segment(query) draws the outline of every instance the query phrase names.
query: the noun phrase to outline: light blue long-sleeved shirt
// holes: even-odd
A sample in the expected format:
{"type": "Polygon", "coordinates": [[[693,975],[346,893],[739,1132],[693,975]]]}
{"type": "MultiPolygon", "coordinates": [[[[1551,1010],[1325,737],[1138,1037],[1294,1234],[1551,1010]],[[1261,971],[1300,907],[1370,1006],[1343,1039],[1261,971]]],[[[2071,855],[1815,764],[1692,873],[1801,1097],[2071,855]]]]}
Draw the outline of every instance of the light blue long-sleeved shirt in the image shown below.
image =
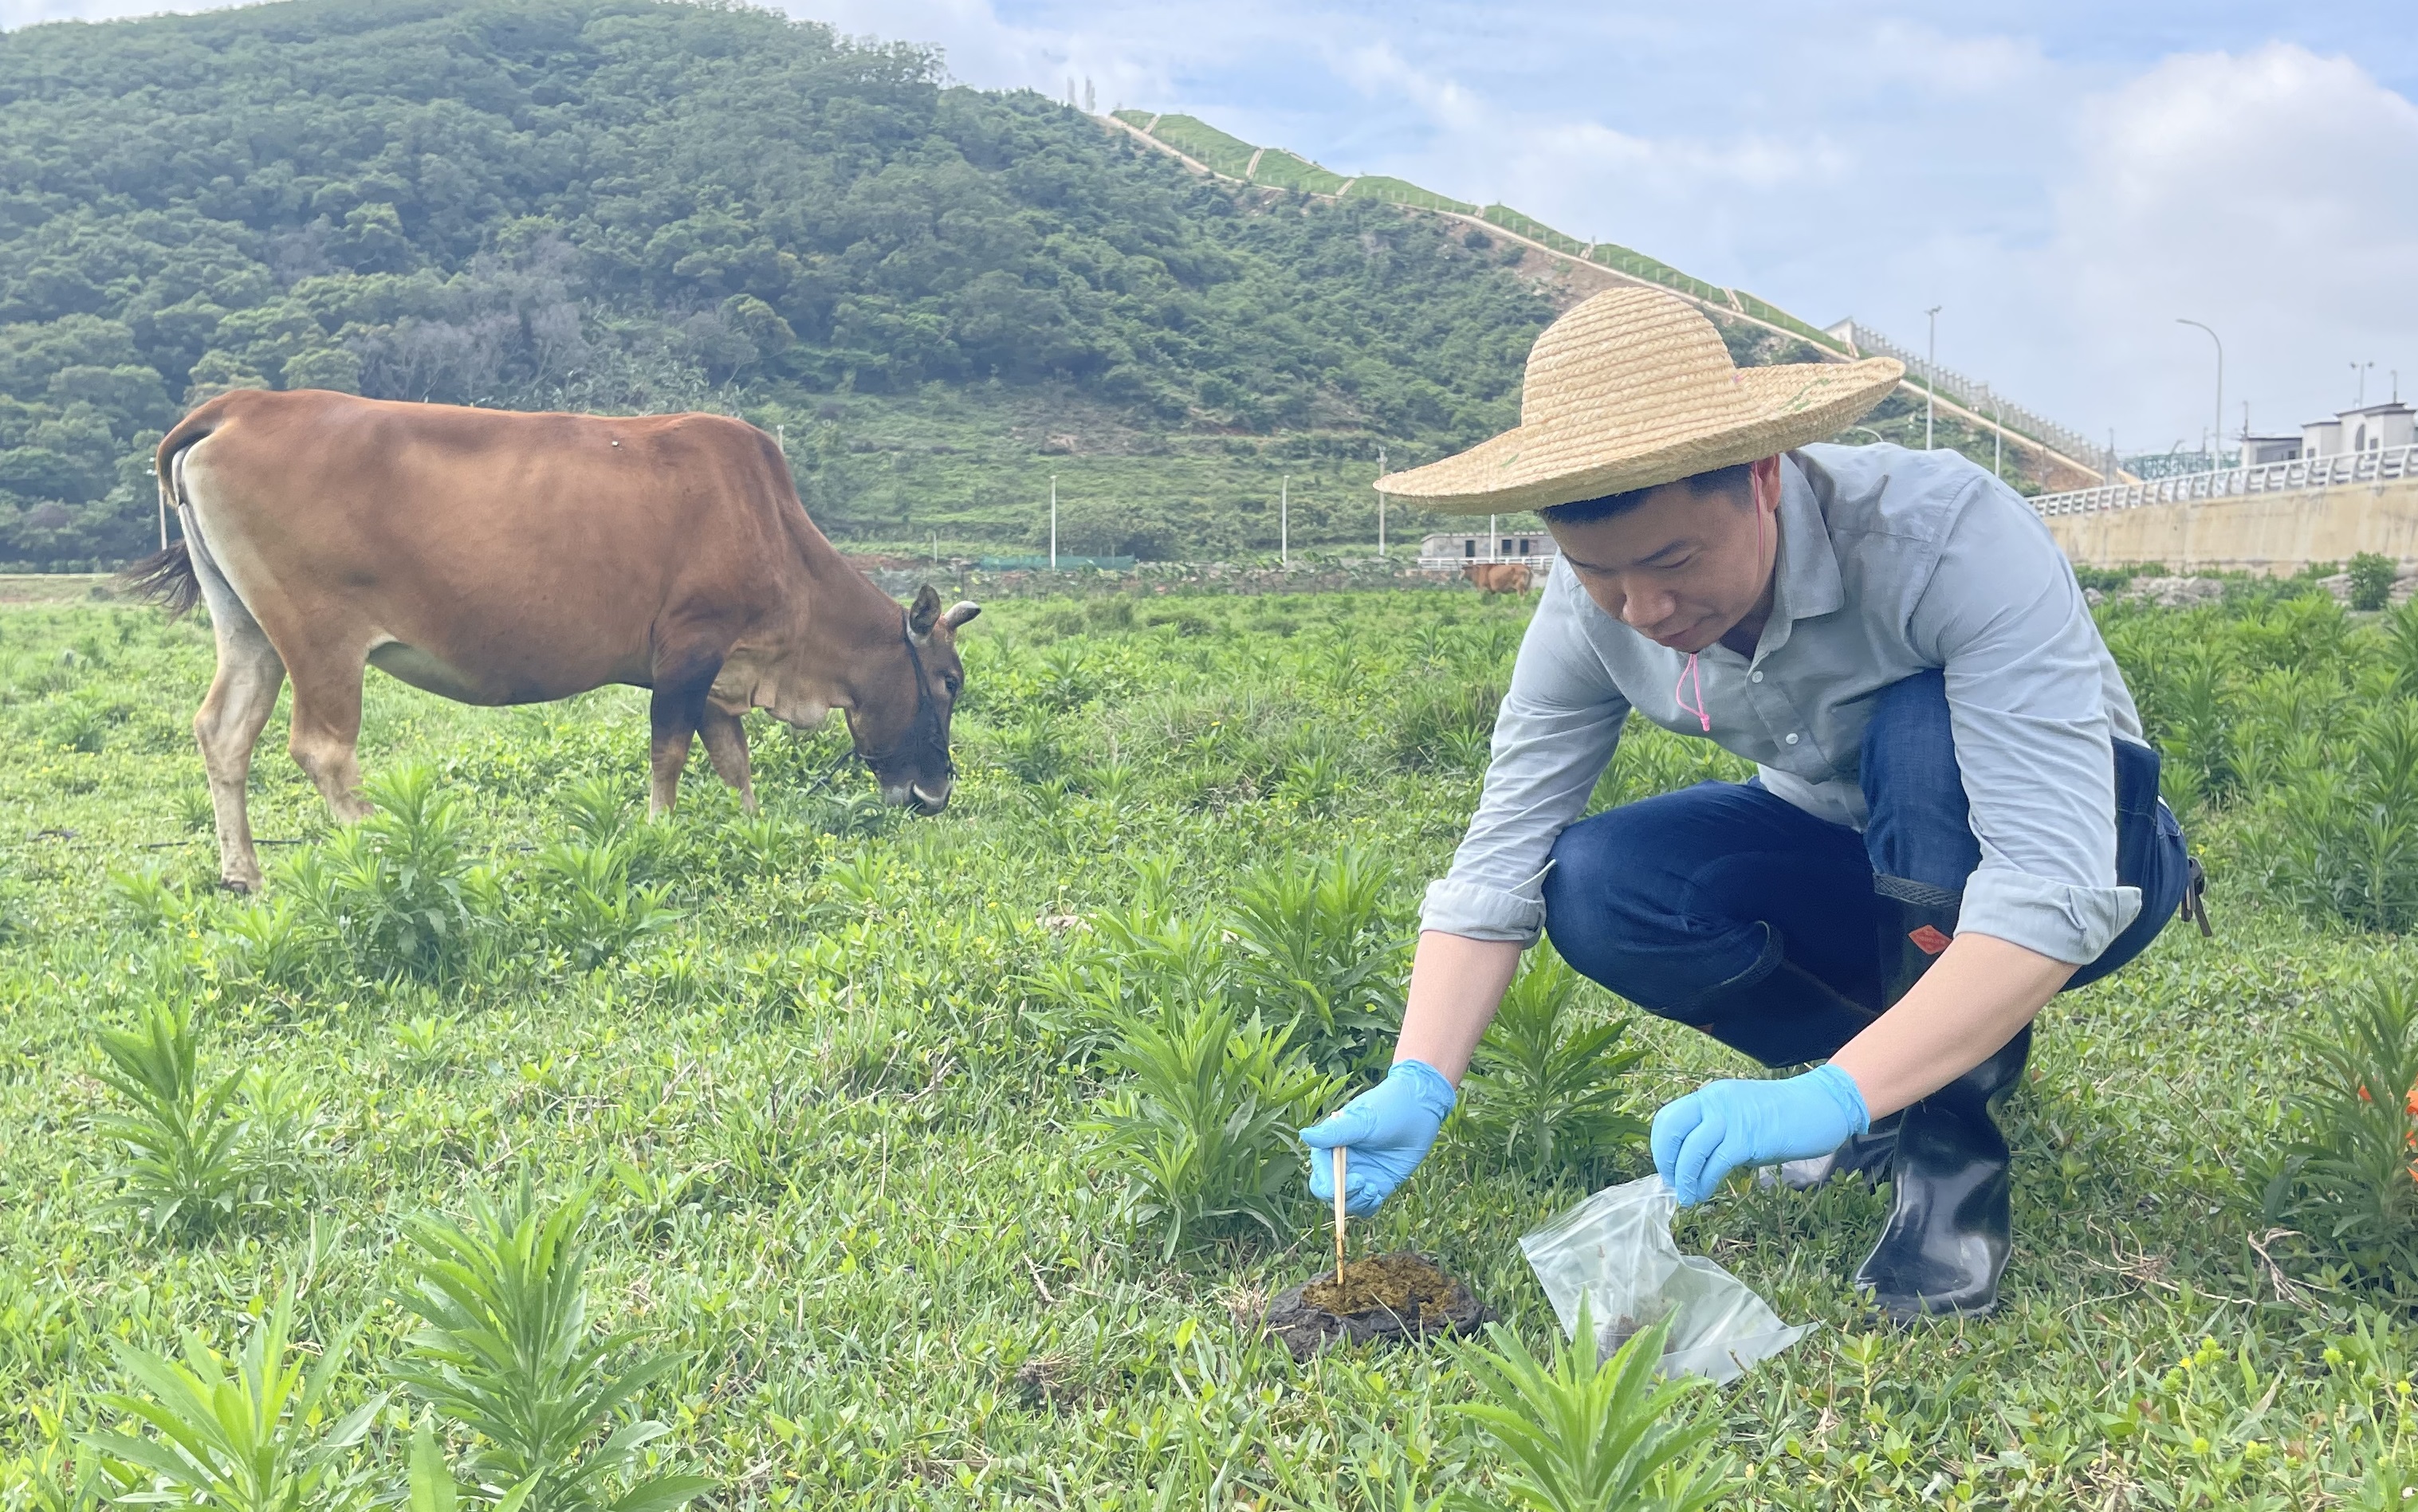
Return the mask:
{"type": "MultiPolygon", "coordinates": [[[[1712,741],[1758,765],[1766,787],[1804,812],[1860,830],[1867,817],[1859,777],[1860,744],[1876,691],[1925,668],[1943,668],[1957,756],[1982,859],[1966,889],[1959,924],[2072,964],[2091,962],[2140,909],[2139,890],[2117,885],[2113,738],[2143,741],[2136,710],[2066,559],[2025,500],[1955,451],[1813,445],[1783,456],[1774,606],[1752,659],[1717,645],[1700,654],[1698,673],[1712,741]]],[[[1545,920],[1540,885],[1556,835],[1581,815],[1631,710],[1672,731],[1704,739],[1691,681],[1683,711],[1675,685],[1687,660],[1604,613],[1558,560],[1523,641],[1496,725],[1483,795],[1447,876],[1430,884],[1422,927],[1480,939],[1534,943],[1545,920]]]]}

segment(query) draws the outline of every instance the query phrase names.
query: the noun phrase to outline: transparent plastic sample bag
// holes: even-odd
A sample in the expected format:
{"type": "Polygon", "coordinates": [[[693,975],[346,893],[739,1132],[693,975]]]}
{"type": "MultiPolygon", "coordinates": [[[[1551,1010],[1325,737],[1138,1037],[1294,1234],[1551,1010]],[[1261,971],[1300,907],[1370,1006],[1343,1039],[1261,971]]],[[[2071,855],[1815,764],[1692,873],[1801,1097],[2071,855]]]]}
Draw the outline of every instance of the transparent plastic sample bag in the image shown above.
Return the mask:
{"type": "Polygon", "coordinates": [[[1707,1258],[1681,1255],[1670,1235],[1676,1195],[1658,1175],[1604,1189],[1521,1240],[1521,1248],[1550,1298],[1565,1333],[1574,1336],[1580,1301],[1587,1298],[1598,1335],[1598,1359],[1607,1357],[1631,1335],[1669,1317],[1671,1322],[1660,1368],[1664,1377],[1693,1373],[1725,1384],[1758,1361],[1777,1353],[1811,1332],[1814,1324],[1788,1326],[1750,1289],[1707,1258]]]}

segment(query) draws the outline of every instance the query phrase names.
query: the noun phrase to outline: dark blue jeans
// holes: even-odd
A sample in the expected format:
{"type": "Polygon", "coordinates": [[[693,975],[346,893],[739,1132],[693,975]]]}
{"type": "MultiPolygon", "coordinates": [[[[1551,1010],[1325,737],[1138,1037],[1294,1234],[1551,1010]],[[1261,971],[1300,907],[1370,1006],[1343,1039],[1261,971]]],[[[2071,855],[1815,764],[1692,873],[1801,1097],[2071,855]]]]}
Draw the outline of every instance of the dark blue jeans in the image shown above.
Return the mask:
{"type": "MultiPolygon", "coordinates": [[[[1680,1016],[1705,994],[1752,970],[1775,930],[1788,958],[1858,1003],[1882,1008],[1879,952],[1882,901],[1874,890],[1876,874],[1961,893],[1981,857],[1956,758],[1942,675],[1930,670],[1882,690],[1862,743],[1860,779],[1870,816],[1864,833],[1808,815],[1752,782],[1711,782],[1621,806],[1572,825],[1557,840],[1543,886],[1548,935],[1577,970],[1653,1013],[1680,1016]]],[[[2189,881],[2189,861],[2179,824],[2158,799],[2159,756],[2153,749],[2119,739],[2115,743],[2119,880],[2142,891],[2142,911],[2096,958],[2074,972],[2068,988],[2093,982],[2138,955],[2177,910],[2189,881]]]]}

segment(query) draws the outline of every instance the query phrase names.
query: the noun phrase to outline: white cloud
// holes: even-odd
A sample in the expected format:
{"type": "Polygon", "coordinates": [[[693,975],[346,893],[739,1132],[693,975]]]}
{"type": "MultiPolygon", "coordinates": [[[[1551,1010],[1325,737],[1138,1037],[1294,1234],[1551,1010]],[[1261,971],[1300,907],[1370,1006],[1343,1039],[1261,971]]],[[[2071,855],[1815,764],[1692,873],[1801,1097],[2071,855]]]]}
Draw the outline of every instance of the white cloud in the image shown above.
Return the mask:
{"type": "Polygon", "coordinates": [[[2042,86],[2054,73],[2035,39],[1999,35],[1951,37],[1932,27],[1890,19],[1870,29],[1853,49],[1843,49],[1829,61],[1844,85],[1875,84],[1918,88],[1927,93],[1963,98],[2042,86]]]}
{"type": "Polygon", "coordinates": [[[1489,112],[1474,93],[1449,78],[1435,75],[1407,64],[1390,42],[1381,40],[1345,48],[1334,59],[1338,75],[1365,98],[1400,96],[1416,105],[1431,121],[1447,131],[1484,130],[1489,112]]]}

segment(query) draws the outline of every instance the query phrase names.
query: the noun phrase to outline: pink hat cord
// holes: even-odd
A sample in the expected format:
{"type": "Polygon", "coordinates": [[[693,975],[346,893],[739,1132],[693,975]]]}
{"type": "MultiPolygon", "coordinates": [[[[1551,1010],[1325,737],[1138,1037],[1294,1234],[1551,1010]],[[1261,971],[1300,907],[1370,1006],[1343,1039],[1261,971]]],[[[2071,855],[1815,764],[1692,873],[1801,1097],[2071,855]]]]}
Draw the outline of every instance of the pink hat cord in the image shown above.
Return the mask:
{"type": "Polygon", "coordinates": [[[1674,694],[1675,702],[1680,710],[1696,714],[1704,733],[1709,734],[1712,728],[1703,694],[1697,654],[1690,653],[1675,685],[1674,694]],[[1692,706],[1687,701],[1686,695],[1691,683],[1695,700],[1692,706]]]}

